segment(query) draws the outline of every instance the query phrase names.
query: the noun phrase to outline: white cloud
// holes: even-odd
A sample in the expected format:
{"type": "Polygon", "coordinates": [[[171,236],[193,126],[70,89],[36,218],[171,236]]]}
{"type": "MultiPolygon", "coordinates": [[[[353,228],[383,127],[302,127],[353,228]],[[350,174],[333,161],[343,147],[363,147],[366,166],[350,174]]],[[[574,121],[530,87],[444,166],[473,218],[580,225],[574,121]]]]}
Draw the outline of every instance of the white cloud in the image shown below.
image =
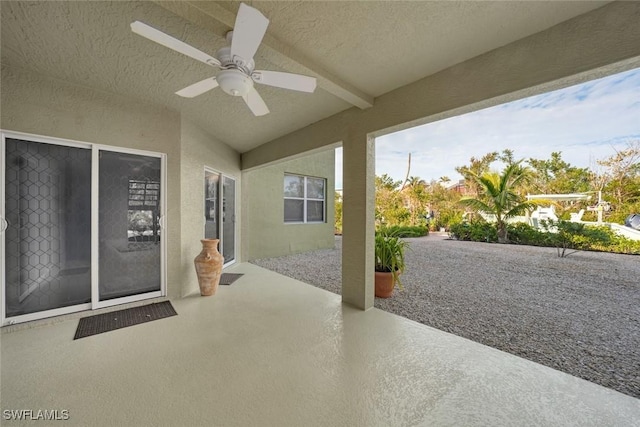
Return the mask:
{"type": "Polygon", "coordinates": [[[382,137],[376,139],[376,174],[386,173],[399,180],[406,174],[408,152],[412,153],[411,175],[430,180],[445,175],[453,179],[459,178],[454,167],[468,164],[470,157],[479,157],[491,151],[501,151],[508,148],[514,151],[516,158],[548,158],[553,151],[562,151],[563,159],[575,166],[588,167],[597,159],[606,157],[614,153],[613,147],[622,148],[627,140],[640,137],[640,69],[627,72],[556,91],[425,125],[382,137]]]}

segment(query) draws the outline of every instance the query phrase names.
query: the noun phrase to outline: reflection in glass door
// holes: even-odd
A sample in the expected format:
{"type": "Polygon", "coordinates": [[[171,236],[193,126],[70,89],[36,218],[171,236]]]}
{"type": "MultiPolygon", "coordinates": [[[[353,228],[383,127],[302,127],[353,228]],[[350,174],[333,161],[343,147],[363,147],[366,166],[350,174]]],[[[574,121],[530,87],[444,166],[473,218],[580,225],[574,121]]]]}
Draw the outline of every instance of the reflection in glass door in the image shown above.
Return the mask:
{"type": "Polygon", "coordinates": [[[161,173],[161,159],[157,157],[100,150],[99,159],[99,300],[103,301],[161,290],[161,260],[162,262],[160,217],[161,173]]]}
{"type": "Polygon", "coordinates": [[[205,238],[210,239],[220,239],[220,233],[218,224],[219,208],[219,196],[218,198],[219,191],[220,175],[206,171],[205,174],[205,238]]]}
{"type": "Polygon", "coordinates": [[[224,263],[227,264],[235,261],[235,180],[216,172],[205,170],[205,228],[204,237],[208,239],[220,239],[219,250],[224,257],[224,263]]]}
{"type": "Polygon", "coordinates": [[[91,302],[91,147],[56,145],[10,138],[5,138],[5,223],[5,290],[4,313],[7,318],[52,310],[91,302]]]}
{"type": "Polygon", "coordinates": [[[225,264],[235,260],[235,180],[231,178],[224,176],[223,179],[224,184],[223,187],[223,240],[222,244],[224,260],[225,264]]]}

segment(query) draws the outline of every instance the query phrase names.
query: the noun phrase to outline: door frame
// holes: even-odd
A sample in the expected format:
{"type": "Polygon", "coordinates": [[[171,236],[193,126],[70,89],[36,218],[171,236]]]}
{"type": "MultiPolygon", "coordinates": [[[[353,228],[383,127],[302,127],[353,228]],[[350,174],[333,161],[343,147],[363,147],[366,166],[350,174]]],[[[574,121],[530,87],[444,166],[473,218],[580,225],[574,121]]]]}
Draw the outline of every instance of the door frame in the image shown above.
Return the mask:
{"type": "MultiPolygon", "coordinates": [[[[166,272],[167,264],[166,260],[167,236],[166,222],[167,166],[167,155],[164,153],[120,147],[74,140],[0,129],[0,152],[5,159],[7,138],[18,139],[40,143],[88,149],[92,150],[91,215],[91,302],[16,316],[6,318],[6,265],[5,261],[6,241],[4,230],[0,231],[0,260],[2,264],[0,279],[0,293],[2,297],[0,305],[0,325],[4,326],[89,310],[160,297],[167,295],[166,272]],[[116,298],[104,301],[99,301],[99,274],[98,201],[99,164],[98,159],[100,150],[157,157],[161,160],[160,226],[161,234],[160,244],[161,268],[160,275],[161,285],[160,290],[126,297],[116,298]]],[[[5,197],[6,181],[6,167],[4,159],[0,164],[0,218],[4,219],[6,215],[5,197]]]]}
{"type": "MultiPolygon", "coordinates": [[[[224,256],[223,247],[225,237],[222,216],[223,211],[224,189],[224,178],[232,179],[234,183],[234,197],[233,216],[234,220],[233,225],[233,253],[234,258],[230,261],[223,264],[223,268],[231,265],[237,262],[238,253],[237,244],[238,229],[236,220],[238,211],[238,204],[237,199],[238,191],[237,184],[238,180],[235,176],[226,174],[214,168],[204,165],[203,182],[206,182],[207,174],[213,174],[218,175],[219,179],[218,184],[218,200],[216,206],[216,211],[218,216],[217,221],[218,234],[220,237],[219,249],[224,256]]],[[[206,216],[203,216],[203,236],[205,236],[206,228],[206,216]]],[[[203,203],[206,199],[206,191],[203,185],[203,203]]]]}
{"type": "Polygon", "coordinates": [[[92,256],[92,307],[96,309],[164,296],[167,294],[166,289],[166,229],[165,225],[166,219],[166,190],[167,186],[166,167],[166,154],[142,150],[117,147],[99,144],[94,144],[92,155],[92,256]],[[160,267],[160,291],[156,291],[100,301],[99,288],[99,194],[99,151],[106,151],[154,157],[161,159],[160,194],[160,216],[159,227],[161,232],[160,237],[160,254],[161,258],[160,267]]]}

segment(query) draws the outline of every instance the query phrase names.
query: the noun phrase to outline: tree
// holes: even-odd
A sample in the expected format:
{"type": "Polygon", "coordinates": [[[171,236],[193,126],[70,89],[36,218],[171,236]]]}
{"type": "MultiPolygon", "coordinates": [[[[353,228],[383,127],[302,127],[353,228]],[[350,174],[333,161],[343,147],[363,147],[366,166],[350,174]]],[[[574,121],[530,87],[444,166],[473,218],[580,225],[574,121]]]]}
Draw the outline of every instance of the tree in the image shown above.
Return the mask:
{"type": "MultiPolygon", "coordinates": [[[[553,194],[584,193],[590,191],[591,174],[588,168],[581,168],[573,166],[569,163],[562,159],[562,152],[552,152],[549,159],[538,159],[530,158],[527,162],[531,169],[531,178],[527,184],[522,189],[524,192],[532,194],[553,194]]],[[[587,207],[587,201],[573,201],[569,202],[556,202],[554,206],[558,209],[557,216],[568,218],[570,211],[576,211],[587,207]]]]}
{"type": "Polygon", "coordinates": [[[399,189],[401,182],[395,180],[386,174],[375,177],[376,198],[375,207],[375,215],[377,224],[392,225],[399,225],[405,223],[410,216],[409,210],[404,206],[399,189]]]}
{"type": "Polygon", "coordinates": [[[530,182],[531,186],[528,190],[533,193],[554,194],[576,193],[589,191],[590,174],[588,169],[575,167],[563,160],[561,152],[552,152],[549,160],[542,160],[530,158],[527,162],[532,169],[532,178],[530,182]]]}
{"type": "Polygon", "coordinates": [[[522,161],[518,161],[507,166],[501,174],[494,172],[485,172],[481,176],[469,171],[468,176],[474,183],[479,190],[478,197],[462,197],[460,203],[479,212],[495,215],[499,243],[508,243],[506,220],[512,217],[520,215],[540,204],[535,201],[522,201],[522,197],[516,193],[516,188],[528,180],[530,175],[529,170],[521,165],[522,161]]]}
{"type": "Polygon", "coordinates": [[[471,157],[469,166],[464,166],[456,167],[455,170],[465,179],[467,187],[467,191],[471,194],[477,195],[479,189],[473,177],[474,176],[480,176],[490,170],[490,165],[498,159],[498,152],[492,152],[484,155],[482,158],[478,159],[471,157]]]}
{"type": "Polygon", "coordinates": [[[606,182],[606,192],[612,194],[615,200],[616,206],[619,207],[628,202],[632,202],[640,200],[640,140],[636,140],[628,143],[626,148],[622,150],[616,150],[616,154],[605,159],[597,161],[598,164],[606,168],[605,177],[602,181],[606,182]]]}
{"type": "Polygon", "coordinates": [[[430,218],[430,228],[435,229],[443,227],[448,229],[453,224],[461,221],[464,211],[458,203],[461,197],[460,193],[455,190],[447,188],[450,181],[449,177],[443,176],[438,181],[432,180],[427,187],[429,203],[429,210],[435,214],[435,218],[430,218]]]}
{"type": "Polygon", "coordinates": [[[510,149],[504,149],[500,155],[498,155],[498,160],[502,161],[506,166],[508,166],[514,163],[516,163],[516,161],[514,157],[514,151],[510,149]]]}
{"type": "Polygon", "coordinates": [[[334,197],[334,210],[335,216],[334,233],[342,235],[342,220],[343,206],[342,195],[336,191],[334,197]]]}
{"type": "Polygon", "coordinates": [[[425,213],[425,206],[427,202],[428,195],[425,181],[417,177],[412,176],[406,180],[406,184],[404,188],[401,192],[405,199],[410,213],[410,225],[414,226],[418,224],[419,217],[425,213]]]}
{"type": "Polygon", "coordinates": [[[596,160],[591,166],[591,183],[594,189],[602,192],[602,199],[611,203],[611,211],[607,213],[607,220],[611,222],[624,223],[624,219],[631,213],[640,212],[640,140],[635,140],[627,143],[626,149],[615,150],[615,154],[604,159],[596,160]]]}
{"type": "Polygon", "coordinates": [[[401,182],[393,180],[393,178],[386,174],[375,177],[375,183],[376,191],[382,191],[386,190],[388,191],[392,191],[397,189],[401,182]]]}

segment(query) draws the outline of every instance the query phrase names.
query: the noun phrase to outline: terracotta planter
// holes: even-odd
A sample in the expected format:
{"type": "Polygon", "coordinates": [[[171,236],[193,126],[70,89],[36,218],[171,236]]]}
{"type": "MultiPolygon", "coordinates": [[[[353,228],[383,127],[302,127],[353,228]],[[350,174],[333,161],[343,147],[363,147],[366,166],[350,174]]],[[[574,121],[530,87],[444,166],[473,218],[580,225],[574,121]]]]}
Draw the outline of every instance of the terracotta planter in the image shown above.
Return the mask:
{"type": "Polygon", "coordinates": [[[394,280],[393,273],[389,272],[379,272],[375,271],[375,296],[382,298],[387,298],[391,297],[395,286],[395,282],[394,280]]]}
{"type": "Polygon", "coordinates": [[[203,247],[201,252],[194,260],[195,267],[198,279],[200,290],[202,296],[210,296],[215,294],[218,289],[224,258],[217,250],[219,239],[203,239],[201,242],[203,247]]]}

